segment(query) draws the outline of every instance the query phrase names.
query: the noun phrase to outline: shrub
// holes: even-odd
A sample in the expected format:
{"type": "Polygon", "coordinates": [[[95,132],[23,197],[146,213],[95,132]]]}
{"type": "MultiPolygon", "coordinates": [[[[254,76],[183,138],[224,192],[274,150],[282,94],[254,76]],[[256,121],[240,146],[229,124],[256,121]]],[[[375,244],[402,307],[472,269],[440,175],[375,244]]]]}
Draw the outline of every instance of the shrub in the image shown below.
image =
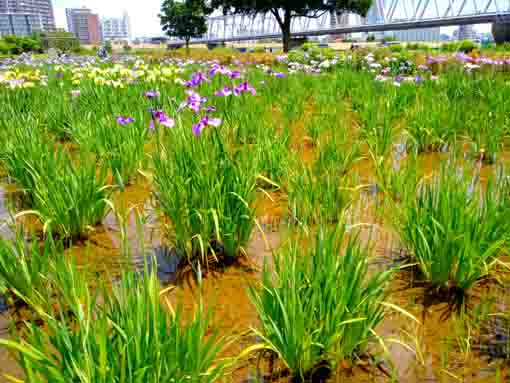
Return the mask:
{"type": "Polygon", "coordinates": [[[469,53],[476,49],[478,46],[479,45],[470,40],[464,40],[459,43],[458,50],[459,51],[466,53],[469,53]]]}
{"type": "Polygon", "coordinates": [[[393,52],[401,52],[406,48],[400,44],[395,44],[390,46],[389,47],[390,51],[393,52]]]}
{"type": "Polygon", "coordinates": [[[360,246],[356,238],[348,240],[345,247],[345,226],[340,226],[334,230],[326,231],[320,227],[314,241],[308,250],[303,250],[302,241],[297,240],[280,251],[274,258],[274,271],[266,264],[263,274],[262,287],[251,286],[250,295],[260,319],[261,329],[255,332],[262,338],[263,345],[274,352],[291,372],[295,379],[303,381],[314,381],[313,371],[320,365],[325,365],[332,371],[339,361],[356,357],[363,353],[373,337],[373,331],[384,317],[385,284],[389,279],[391,271],[368,277],[367,253],[360,246]]]}
{"type": "MultiPolygon", "coordinates": [[[[5,35],[2,42],[3,42],[3,50],[9,49],[6,53],[15,54],[20,54],[26,52],[41,52],[41,46],[40,41],[34,38],[27,37],[23,37],[11,35],[5,35]]],[[[2,51],[2,47],[0,47],[0,51],[2,51]]]]}

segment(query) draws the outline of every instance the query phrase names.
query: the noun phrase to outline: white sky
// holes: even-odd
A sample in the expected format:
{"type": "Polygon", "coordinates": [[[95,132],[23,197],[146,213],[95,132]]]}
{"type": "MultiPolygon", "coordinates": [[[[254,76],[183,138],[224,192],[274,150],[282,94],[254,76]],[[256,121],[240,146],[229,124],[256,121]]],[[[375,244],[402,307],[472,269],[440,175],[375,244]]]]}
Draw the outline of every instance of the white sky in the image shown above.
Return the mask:
{"type": "MultiPolygon", "coordinates": [[[[160,25],[158,15],[160,10],[161,0],[53,0],[54,7],[57,26],[63,28],[67,28],[65,13],[65,8],[81,7],[86,6],[103,17],[120,17],[124,11],[127,11],[131,19],[132,31],[133,37],[154,36],[159,36],[163,35],[160,25]]],[[[487,24],[476,28],[478,30],[482,32],[487,32],[491,29],[487,24]]],[[[442,32],[449,34],[453,34],[454,26],[447,28],[442,28],[442,32]]]]}

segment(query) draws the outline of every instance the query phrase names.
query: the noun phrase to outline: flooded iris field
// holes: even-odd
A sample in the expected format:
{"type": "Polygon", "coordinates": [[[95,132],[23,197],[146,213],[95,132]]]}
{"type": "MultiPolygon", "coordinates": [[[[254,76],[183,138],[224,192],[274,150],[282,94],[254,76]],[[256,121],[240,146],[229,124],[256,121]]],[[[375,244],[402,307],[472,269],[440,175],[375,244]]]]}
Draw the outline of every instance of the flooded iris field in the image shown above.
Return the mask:
{"type": "Polygon", "coordinates": [[[0,311],[0,381],[13,382],[507,382],[510,350],[509,246],[510,242],[510,58],[503,53],[443,55],[379,50],[335,53],[311,48],[284,56],[195,53],[191,57],[118,57],[102,61],[86,57],[5,59],[0,65],[0,311]]]}

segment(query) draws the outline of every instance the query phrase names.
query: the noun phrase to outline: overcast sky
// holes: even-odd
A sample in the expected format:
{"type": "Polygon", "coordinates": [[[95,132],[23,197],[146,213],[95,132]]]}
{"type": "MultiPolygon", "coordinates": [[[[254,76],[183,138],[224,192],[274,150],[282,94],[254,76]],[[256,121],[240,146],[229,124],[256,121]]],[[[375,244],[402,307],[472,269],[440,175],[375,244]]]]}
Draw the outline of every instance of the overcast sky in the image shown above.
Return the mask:
{"type": "MultiPolygon", "coordinates": [[[[66,28],[65,8],[80,7],[86,6],[103,17],[120,17],[125,9],[131,18],[132,31],[133,37],[152,36],[158,36],[162,35],[161,29],[158,16],[160,9],[161,0],[53,0],[57,25],[59,27],[66,28]]],[[[485,32],[490,30],[489,26],[477,26],[478,30],[485,32]]],[[[454,28],[443,28],[441,31],[452,35],[454,28]]]]}

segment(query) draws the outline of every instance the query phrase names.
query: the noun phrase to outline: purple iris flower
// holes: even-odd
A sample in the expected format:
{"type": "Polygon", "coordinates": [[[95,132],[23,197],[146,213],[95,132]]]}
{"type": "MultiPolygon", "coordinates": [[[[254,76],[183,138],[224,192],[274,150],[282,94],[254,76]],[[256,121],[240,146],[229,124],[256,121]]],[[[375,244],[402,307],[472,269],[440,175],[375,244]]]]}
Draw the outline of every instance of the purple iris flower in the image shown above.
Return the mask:
{"type": "Polygon", "coordinates": [[[212,106],[209,106],[205,108],[204,107],[204,111],[208,114],[212,113],[217,111],[217,108],[215,106],[211,105],[212,106]]]}
{"type": "Polygon", "coordinates": [[[152,118],[149,125],[149,131],[153,131],[155,129],[156,123],[157,123],[168,128],[173,128],[175,125],[175,120],[169,117],[164,111],[160,110],[152,111],[154,110],[149,109],[150,114],[151,112],[152,118]]]}
{"type": "Polygon", "coordinates": [[[159,97],[160,95],[159,91],[155,90],[150,90],[146,92],[145,91],[144,95],[146,98],[151,99],[159,97]]]}
{"type": "Polygon", "coordinates": [[[232,79],[237,79],[241,78],[241,72],[236,70],[235,70],[233,71],[229,74],[229,77],[232,79]]]}
{"type": "Polygon", "coordinates": [[[203,73],[199,72],[193,74],[191,80],[186,83],[186,87],[191,88],[192,88],[200,86],[203,82],[207,82],[209,83],[211,82],[203,73]]]}
{"type": "Polygon", "coordinates": [[[250,92],[252,95],[256,96],[257,94],[256,90],[247,82],[243,82],[238,86],[234,88],[234,94],[237,96],[241,95],[241,94],[250,92]]]}
{"type": "Polygon", "coordinates": [[[230,87],[226,86],[224,88],[220,90],[215,93],[215,96],[220,97],[227,97],[232,95],[233,94],[233,90],[230,87]]]}
{"type": "Polygon", "coordinates": [[[286,77],[285,73],[281,72],[274,72],[272,75],[273,77],[281,79],[286,77]]]}
{"type": "Polygon", "coordinates": [[[121,115],[117,116],[116,115],[116,120],[119,125],[124,126],[130,124],[131,124],[136,120],[132,117],[120,116],[121,115]]]}
{"type": "Polygon", "coordinates": [[[402,76],[398,76],[394,78],[395,82],[400,83],[405,80],[404,79],[402,76]]]}
{"type": "Polygon", "coordinates": [[[220,126],[222,122],[222,119],[218,118],[211,118],[208,116],[204,116],[199,122],[199,123],[193,125],[192,130],[194,135],[198,137],[207,126],[211,126],[216,127],[220,126]]]}
{"type": "Polygon", "coordinates": [[[165,112],[161,110],[156,110],[158,111],[153,112],[153,121],[155,120],[156,121],[163,126],[167,127],[168,128],[173,128],[175,125],[175,121],[168,116],[165,112]]]}
{"type": "Polygon", "coordinates": [[[426,71],[429,69],[428,66],[422,64],[418,66],[418,69],[426,71]]]}
{"type": "Polygon", "coordinates": [[[181,111],[185,108],[190,108],[193,112],[198,113],[200,110],[203,103],[207,102],[207,97],[203,97],[199,94],[191,90],[189,90],[186,92],[188,95],[187,100],[182,102],[177,111],[181,111]]]}
{"type": "Polygon", "coordinates": [[[223,66],[217,64],[213,64],[211,70],[209,71],[209,75],[210,77],[214,77],[217,73],[221,74],[225,74],[228,73],[228,70],[223,66]]]}

